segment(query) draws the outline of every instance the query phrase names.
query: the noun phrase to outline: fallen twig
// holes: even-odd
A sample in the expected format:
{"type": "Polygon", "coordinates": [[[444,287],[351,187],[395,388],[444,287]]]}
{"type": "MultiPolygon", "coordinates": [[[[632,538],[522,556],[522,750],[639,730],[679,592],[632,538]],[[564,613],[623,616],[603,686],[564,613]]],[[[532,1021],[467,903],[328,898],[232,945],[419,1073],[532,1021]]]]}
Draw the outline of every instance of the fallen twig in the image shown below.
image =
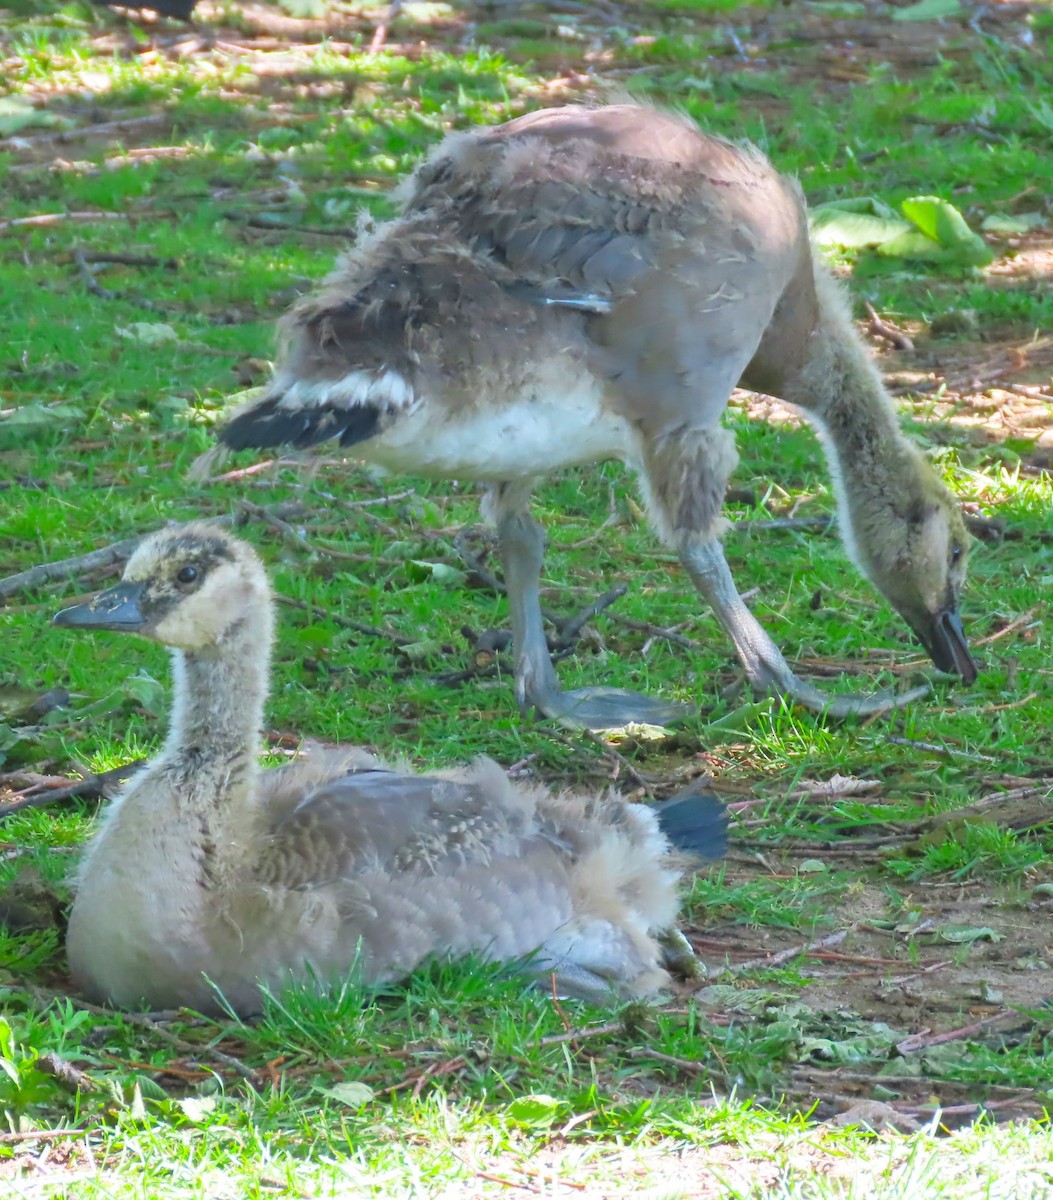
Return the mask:
{"type": "Polygon", "coordinates": [[[123,132],[130,128],[173,122],[170,114],[164,113],[133,117],[35,135],[31,137],[19,137],[20,150],[40,145],[78,141],[86,137],[106,136],[112,133],[123,132]]]}
{"type": "Polygon", "coordinates": [[[69,1137],[85,1137],[94,1130],[88,1129],[64,1128],[11,1131],[0,1132],[0,1145],[11,1145],[36,1140],[54,1141],[69,1137]]]}
{"type": "Polygon", "coordinates": [[[0,807],[0,820],[26,808],[40,808],[74,798],[83,799],[107,799],[113,794],[113,786],[128,778],[143,767],[147,759],[138,759],[105,772],[90,775],[73,782],[54,776],[55,782],[39,782],[17,793],[13,801],[0,807]]]}
{"type": "Polygon", "coordinates": [[[74,251],[74,260],[78,268],[81,277],[88,291],[93,294],[107,300],[118,299],[117,293],[101,285],[92,271],[86,259],[82,250],[78,249],[74,251]]]}
{"type": "MultiPolygon", "coordinates": [[[[120,565],[127,561],[138,545],[149,533],[128,538],[79,556],[40,565],[0,580],[0,600],[51,582],[70,579],[80,574],[100,568],[120,565]]],[[[281,521],[284,517],[300,514],[304,507],[298,502],[284,502],[269,508],[246,504],[241,513],[192,518],[187,521],[169,522],[164,528],[171,529],[194,523],[225,525],[236,523],[248,516],[268,521],[281,521]]]]}
{"type": "Polygon", "coordinates": [[[885,740],[890,744],[903,746],[925,751],[949,758],[962,758],[991,763],[999,761],[996,757],[985,755],[978,752],[971,752],[911,738],[894,735],[888,735],[885,740]]]}
{"type": "Polygon", "coordinates": [[[623,1053],[629,1058],[653,1060],[675,1066],[691,1073],[696,1074],[709,1069],[705,1063],[698,1061],[684,1059],[642,1046],[628,1047],[623,1053]]]}
{"type": "Polygon", "coordinates": [[[65,221],[101,221],[130,219],[130,214],[123,212],[91,211],[72,211],[66,212],[39,214],[31,216],[0,221],[0,231],[12,228],[48,226],[65,221]]]}
{"type": "Polygon", "coordinates": [[[302,611],[320,620],[328,620],[340,626],[368,636],[382,638],[401,646],[411,644],[415,639],[396,632],[357,622],[331,611],[288,596],[279,595],[275,597],[279,603],[302,611]]]}
{"type": "Polygon", "coordinates": [[[868,331],[888,341],[895,349],[909,351],[914,350],[914,344],[910,337],[901,330],[882,319],[870,303],[866,301],[865,306],[870,318],[868,331]]]}
{"type": "Polygon", "coordinates": [[[940,1033],[934,1034],[927,1030],[910,1036],[895,1045],[896,1050],[902,1055],[911,1054],[935,1046],[954,1041],[966,1039],[986,1031],[1010,1019],[1021,1020],[1021,1014],[1014,1009],[1003,1009],[998,1012],[968,1025],[940,1033]]]}
{"type": "Polygon", "coordinates": [[[119,565],[125,562],[145,535],[136,535],[82,555],[50,563],[45,563],[0,580],[0,599],[4,599],[19,592],[32,589],[47,583],[73,578],[79,574],[102,567],[119,565]]]}
{"type": "Polygon", "coordinates": [[[859,927],[854,923],[848,927],[828,936],[800,945],[788,948],[782,951],[711,971],[708,977],[708,982],[725,975],[735,975],[758,969],[765,969],[780,966],[796,958],[807,955],[816,950],[828,949],[843,942],[847,936],[859,927]]]}
{"type": "Polygon", "coordinates": [[[567,620],[558,628],[557,643],[561,648],[568,648],[576,642],[585,624],[595,616],[611,606],[627,592],[629,586],[625,583],[619,583],[584,608],[581,612],[567,620]]]}
{"type": "Polygon", "coordinates": [[[87,251],[82,250],[77,252],[86,264],[108,264],[150,267],[159,267],[173,271],[179,268],[179,260],[173,257],[162,257],[151,255],[111,252],[87,251]]]}
{"type": "Polygon", "coordinates": [[[34,1066],[43,1073],[51,1076],[65,1089],[76,1093],[95,1092],[100,1089],[100,1084],[85,1072],[54,1052],[49,1052],[39,1056],[35,1061],[34,1066]]]}
{"type": "Polygon", "coordinates": [[[310,550],[311,548],[306,536],[291,526],[284,517],[302,515],[305,506],[298,502],[282,505],[282,513],[240,498],[235,502],[239,511],[259,520],[278,530],[287,541],[298,548],[310,550]]]}
{"type": "Polygon", "coordinates": [[[661,638],[689,650],[698,650],[702,647],[698,643],[679,633],[674,629],[666,628],[609,611],[607,615],[608,619],[626,627],[647,634],[652,638],[661,638]]]}
{"type": "Polygon", "coordinates": [[[732,529],[736,531],[823,531],[836,527],[836,518],[830,515],[810,517],[790,517],[732,522],[732,529]]]}
{"type": "Polygon", "coordinates": [[[624,1031],[625,1027],[624,1022],[618,1021],[566,1030],[564,1033],[544,1036],[537,1042],[540,1047],[579,1041],[624,1031]]]}
{"type": "Polygon", "coordinates": [[[978,639],[973,640],[973,646],[987,645],[999,640],[1020,629],[1027,626],[1040,611],[1041,606],[1035,606],[1013,619],[1006,625],[994,633],[978,639]]]}
{"type": "Polygon", "coordinates": [[[238,1059],[219,1050],[213,1045],[191,1043],[164,1028],[155,1020],[143,1014],[115,1011],[63,993],[56,993],[34,985],[23,985],[23,989],[41,1003],[48,1004],[54,1003],[71,1004],[77,1008],[112,1020],[117,1019],[141,1029],[194,1059],[211,1058],[254,1084],[261,1081],[259,1072],[243,1063],[238,1059]]]}
{"type": "Polygon", "coordinates": [[[391,0],[387,12],[376,27],[367,52],[371,56],[376,55],[383,47],[386,41],[389,27],[398,15],[402,6],[402,0],[391,0]]]}

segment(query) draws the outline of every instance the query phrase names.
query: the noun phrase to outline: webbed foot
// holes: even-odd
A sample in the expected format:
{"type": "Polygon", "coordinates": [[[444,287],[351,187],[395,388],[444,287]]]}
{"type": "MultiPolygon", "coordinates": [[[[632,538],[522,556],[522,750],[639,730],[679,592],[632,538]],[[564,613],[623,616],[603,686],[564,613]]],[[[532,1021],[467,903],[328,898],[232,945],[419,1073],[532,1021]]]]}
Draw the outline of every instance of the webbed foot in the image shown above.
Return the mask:
{"type": "Polygon", "coordinates": [[[565,726],[599,731],[623,728],[630,724],[664,726],[681,722],[698,713],[692,705],[673,701],[663,700],[626,690],[606,687],[588,687],[571,691],[551,689],[538,696],[526,696],[525,707],[532,707],[542,716],[558,721],[565,726]]]}
{"type": "Polygon", "coordinates": [[[747,675],[751,686],[756,692],[781,695],[814,713],[839,718],[854,716],[877,716],[910,704],[926,695],[931,690],[927,684],[899,693],[889,687],[871,695],[854,695],[842,693],[827,693],[799,678],[779,654],[776,668],[766,661],[761,661],[751,669],[747,666],[747,675]]]}

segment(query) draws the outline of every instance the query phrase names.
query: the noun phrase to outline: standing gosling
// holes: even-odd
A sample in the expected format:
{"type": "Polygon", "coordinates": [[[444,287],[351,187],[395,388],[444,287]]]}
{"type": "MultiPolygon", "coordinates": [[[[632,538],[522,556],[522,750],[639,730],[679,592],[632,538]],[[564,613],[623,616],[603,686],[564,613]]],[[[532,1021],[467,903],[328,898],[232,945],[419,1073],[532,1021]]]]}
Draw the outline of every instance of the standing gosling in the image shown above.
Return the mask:
{"type": "Polygon", "coordinates": [[[595,999],[649,994],[668,981],[654,933],[668,930],[676,920],[678,867],[669,840],[696,854],[720,855],[725,841],[723,808],[712,796],[696,793],[654,811],[608,794],[553,793],[512,781],[489,759],[452,775],[410,775],[389,770],[359,749],[330,750],[273,770],[259,767],[262,728],[275,608],[265,572],[249,545],[208,525],[194,524],[150,535],[131,556],[120,584],[55,616],[57,626],[135,632],[172,648],[174,700],[166,746],[114,799],[84,857],[68,929],[68,955],[74,981],[91,997],[124,1006],[217,1008],[219,994],[236,1012],[251,1013],[260,1006],[259,990],[309,976],[324,983],[354,973],[366,983],[401,978],[428,956],[476,953],[496,961],[529,957],[529,970],[556,973],[563,990],[595,999]]]}
{"type": "Polygon", "coordinates": [[[266,394],[236,414],[220,435],[229,447],[307,446],[335,437],[365,460],[420,475],[481,480],[490,484],[485,506],[498,525],[516,654],[516,695],[521,708],[593,727],[673,719],[683,708],[606,688],[561,692],[543,634],[539,588],[545,536],[529,514],[529,497],[539,476],[572,464],[619,457],[636,468],[653,523],[729,634],[754,689],[780,691],[814,709],[840,714],[880,711],[896,702],[887,698],[830,697],[798,679],[737,592],[719,542],[726,482],[737,461],[733,435],[720,418],[737,383],[798,405],[821,434],[838,494],[842,537],[858,566],[904,617],[939,668],[971,682],[977,674],[957,611],[967,560],[967,534],[955,500],[899,428],[893,406],[832,278],[813,254],[800,190],[757,152],[702,133],[687,119],[634,105],[543,110],[496,127],[450,135],[405,185],[403,214],[362,239],[313,296],[300,300],[285,321],[285,346],[266,394]]]}

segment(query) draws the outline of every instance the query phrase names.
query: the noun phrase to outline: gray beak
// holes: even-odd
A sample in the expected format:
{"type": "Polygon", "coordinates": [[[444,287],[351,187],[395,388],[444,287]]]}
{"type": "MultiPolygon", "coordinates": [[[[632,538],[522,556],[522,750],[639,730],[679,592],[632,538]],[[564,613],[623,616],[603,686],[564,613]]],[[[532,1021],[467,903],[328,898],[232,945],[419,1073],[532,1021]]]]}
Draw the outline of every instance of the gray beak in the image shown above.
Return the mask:
{"type": "Polygon", "coordinates": [[[966,684],[972,684],[978,676],[978,668],[970,654],[960,616],[955,608],[948,608],[936,613],[927,629],[916,631],[937,668],[947,673],[959,675],[966,684]]]}
{"type": "Polygon", "coordinates": [[[100,593],[89,602],[64,609],[55,615],[51,624],[61,627],[138,631],[145,623],[145,618],[141,610],[140,603],[145,590],[145,584],[140,582],[123,582],[100,593]]]}

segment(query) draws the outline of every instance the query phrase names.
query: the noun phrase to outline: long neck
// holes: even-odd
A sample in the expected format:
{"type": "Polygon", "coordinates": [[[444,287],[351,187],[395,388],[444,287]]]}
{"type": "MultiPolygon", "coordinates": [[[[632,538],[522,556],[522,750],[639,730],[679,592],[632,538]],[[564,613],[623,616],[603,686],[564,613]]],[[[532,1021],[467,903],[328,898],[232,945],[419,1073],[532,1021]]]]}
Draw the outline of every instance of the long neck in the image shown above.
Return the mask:
{"type": "Polygon", "coordinates": [[[259,757],[264,706],[268,690],[272,619],[270,610],[251,612],[225,633],[221,641],[205,650],[173,651],[174,696],[168,737],[164,749],[148,770],[148,775],[164,780],[163,790],[178,824],[185,825],[190,840],[200,839],[203,852],[213,859],[215,872],[223,875],[238,857],[237,847],[248,842],[257,818],[259,757]]]}
{"type": "Polygon", "coordinates": [[[852,325],[851,317],[834,281],[823,272],[817,272],[816,281],[821,314],[804,367],[792,378],[782,397],[799,408],[819,432],[831,471],[838,504],[843,539],[851,556],[863,567],[857,549],[854,525],[875,509],[899,502],[903,485],[921,470],[918,452],[900,428],[897,414],[878,370],[852,325]]]}
{"type": "Polygon", "coordinates": [[[174,698],[164,756],[189,753],[208,757],[227,756],[239,752],[253,762],[258,757],[264,705],[267,696],[270,652],[270,629],[262,630],[257,622],[244,620],[227,632],[222,641],[206,650],[172,651],[174,698]]]}

